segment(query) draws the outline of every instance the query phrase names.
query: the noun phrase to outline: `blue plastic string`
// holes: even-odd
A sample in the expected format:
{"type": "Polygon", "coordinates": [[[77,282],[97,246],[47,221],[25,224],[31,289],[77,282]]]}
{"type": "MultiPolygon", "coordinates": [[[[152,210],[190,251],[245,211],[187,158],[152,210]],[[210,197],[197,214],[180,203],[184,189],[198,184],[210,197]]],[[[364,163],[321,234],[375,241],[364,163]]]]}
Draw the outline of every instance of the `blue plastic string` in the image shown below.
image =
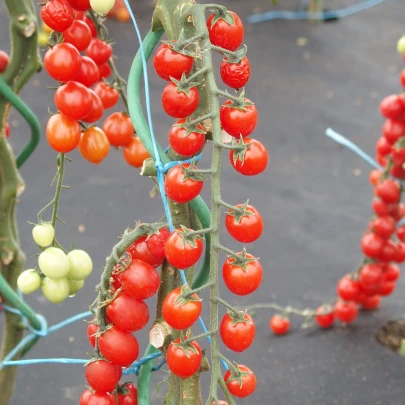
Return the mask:
{"type": "Polygon", "coordinates": [[[295,20],[327,20],[338,19],[346,17],[368,9],[383,3],[386,0],[366,0],[357,4],[338,10],[334,10],[317,13],[311,13],[304,11],[270,11],[260,14],[253,14],[248,17],[248,23],[255,23],[278,19],[295,20]]]}
{"type": "MultiPolygon", "coordinates": [[[[168,202],[164,188],[164,173],[172,167],[180,163],[188,163],[192,161],[190,160],[178,162],[176,161],[167,163],[166,165],[163,165],[158,150],[155,135],[153,129],[150,102],[150,92],[148,80],[147,64],[140,32],[137,22],[128,0],[124,0],[125,3],[131,17],[139,42],[142,59],[144,84],[145,90],[146,107],[148,123],[150,131],[155,161],[155,167],[157,170],[157,180],[163,204],[170,230],[172,232],[174,231],[174,227],[168,202]]],[[[180,275],[183,285],[187,285],[187,282],[184,270],[179,270],[180,275]]],[[[207,329],[201,317],[199,317],[199,321],[202,331],[206,333],[207,329]]],[[[221,359],[221,363],[226,370],[228,369],[228,365],[221,359]]],[[[207,339],[209,343],[211,343],[211,339],[208,335],[207,339]]],[[[198,160],[201,156],[199,154],[198,159],[194,157],[194,160],[198,160]]]]}
{"type": "Polygon", "coordinates": [[[376,162],[373,158],[366,153],[359,147],[351,141],[346,138],[342,135],[336,132],[332,128],[328,128],[325,133],[325,135],[332,139],[336,142],[346,147],[355,153],[367,162],[376,169],[383,170],[383,167],[376,162]]]}

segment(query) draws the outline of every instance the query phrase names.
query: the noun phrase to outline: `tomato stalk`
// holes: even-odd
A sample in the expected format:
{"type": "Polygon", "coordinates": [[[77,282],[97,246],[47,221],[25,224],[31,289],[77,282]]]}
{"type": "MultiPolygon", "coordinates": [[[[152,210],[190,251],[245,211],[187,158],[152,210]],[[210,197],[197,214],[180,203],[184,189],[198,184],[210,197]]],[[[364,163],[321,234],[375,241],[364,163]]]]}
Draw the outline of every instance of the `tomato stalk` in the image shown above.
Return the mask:
{"type": "MultiPolygon", "coordinates": [[[[10,104],[4,97],[0,97],[0,214],[0,267],[2,278],[0,282],[0,291],[3,301],[21,311],[28,319],[34,328],[40,329],[41,325],[33,310],[21,301],[16,293],[17,289],[17,279],[22,270],[26,258],[20,248],[15,213],[16,204],[18,198],[24,190],[24,184],[17,169],[15,157],[5,137],[5,129],[10,110],[10,104]]],[[[12,50],[10,62],[2,76],[9,87],[17,94],[33,74],[40,69],[41,64],[38,52],[37,35],[37,23],[33,3],[29,0],[5,0],[9,15],[12,50]]],[[[0,359],[9,353],[21,339],[24,331],[19,315],[5,312],[6,319],[3,331],[0,359]]],[[[12,395],[17,371],[17,367],[5,367],[0,373],[0,405],[8,405],[12,395]]]]}

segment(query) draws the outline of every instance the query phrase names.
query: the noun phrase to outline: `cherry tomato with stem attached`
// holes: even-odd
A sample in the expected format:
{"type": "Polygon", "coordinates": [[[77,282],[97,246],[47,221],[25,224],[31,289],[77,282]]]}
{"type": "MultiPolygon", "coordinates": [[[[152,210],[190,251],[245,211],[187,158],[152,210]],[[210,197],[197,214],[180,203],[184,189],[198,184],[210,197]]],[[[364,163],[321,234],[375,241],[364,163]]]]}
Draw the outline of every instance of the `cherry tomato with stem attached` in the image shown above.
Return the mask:
{"type": "Polygon", "coordinates": [[[207,21],[207,25],[210,41],[214,45],[232,51],[234,51],[242,44],[244,35],[244,27],[242,22],[237,14],[228,10],[225,18],[219,15],[211,14],[207,21]]]}
{"type": "MultiPolygon", "coordinates": [[[[220,118],[223,129],[230,135],[239,139],[240,136],[245,137],[251,134],[256,127],[258,119],[258,113],[254,104],[243,105],[239,106],[234,103],[230,100],[229,100],[224,103],[220,109],[220,118]]],[[[247,99],[245,97],[244,102],[247,103],[252,103],[247,99]]]]}
{"type": "Polygon", "coordinates": [[[59,43],[45,53],[44,60],[44,65],[47,72],[54,79],[63,82],[67,82],[73,79],[79,72],[81,65],[81,56],[76,47],[68,43],[59,43]]]}
{"type": "Polygon", "coordinates": [[[79,150],[81,154],[85,159],[94,164],[99,164],[108,154],[110,149],[110,145],[108,139],[104,133],[100,128],[96,127],[91,127],[84,131],[80,140],[79,146],[79,150]]]}
{"type": "Polygon", "coordinates": [[[111,145],[116,147],[125,146],[129,144],[132,140],[134,132],[134,128],[131,119],[125,114],[121,112],[115,112],[106,118],[102,126],[102,128],[108,139],[111,145]]]}
{"type": "Polygon", "coordinates": [[[200,346],[197,341],[193,341],[189,344],[193,348],[187,347],[180,347],[180,337],[171,342],[168,348],[166,355],[166,359],[169,370],[174,374],[183,379],[189,378],[195,374],[199,369],[201,365],[202,359],[202,351],[200,346]]]}
{"type": "Polygon", "coordinates": [[[346,301],[338,300],[334,307],[334,311],[337,319],[342,322],[345,323],[349,324],[353,322],[357,318],[358,312],[358,307],[356,303],[352,301],[346,301]]]}
{"type": "Polygon", "coordinates": [[[323,305],[319,307],[318,307],[316,311],[315,319],[318,324],[321,328],[326,329],[332,327],[334,322],[334,311],[332,306],[328,305],[323,305]]]}
{"type": "Polygon", "coordinates": [[[244,243],[251,243],[258,239],[262,234],[264,226],[262,218],[259,212],[252,206],[248,205],[244,208],[244,205],[240,204],[235,207],[243,209],[247,212],[245,213],[239,213],[233,210],[228,211],[225,218],[225,224],[228,231],[231,236],[238,241],[244,243]]]}
{"type": "Polygon", "coordinates": [[[251,71],[249,61],[247,57],[245,56],[237,63],[229,61],[228,57],[224,58],[220,66],[220,74],[223,82],[230,87],[235,89],[239,89],[244,87],[249,80],[251,71]]]}
{"type": "Polygon", "coordinates": [[[205,133],[204,129],[201,124],[197,125],[198,132],[196,131],[188,131],[185,126],[182,125],[186,123],[186,119],[179,119],[171,128],[169,134],[169,144],[172,149],[177,153],[183,156],[189,157],[194,155],[201,151],[204,145],[205,141],[205,133]]]}
{"type": "Polygon", "coordinates": [[[68,0],[48,0],[41,8],[40,15],[45,24],[53,30],[57,32],[62,32],[68,29],[72,25],[74,17],[73,10],[68,0]]]}
{"type": "Polygon", "coordinates": [[[232,314],[226,314],[222,319],[219,330],[222,340],[226,347],[236,352],[241,352],[250,347],[254,340],[255,336],[255,330],[256,330],[254,322],[250,315],[241,311],[239,316],[232,316],[232,314]]]}
{"type": "Polygon", "coordinates": [[[113,392],[115,389],[120,379],[122,374],[122,370],[120,366],[109,362],[104,360],[97,360],[90,363],[86,366],[86,372],[85,372],[87,381],[92,388],[96,391],[101,392],[113,392]]]}
{"type": "Polygon", "coordinates": [[[247,397],[253,393],[256,387],[257,382],[254,373],[247,367],[243,365],[237,365],[239,373],[240,372],[244,374],[235,375],[229,370],[225,373],[224,378],[227,387],[230,393],[235,396],[241,398],[247,397]]]}
{"type": "Polygon", "coordinates": [[[77,147],[80,141],[80,125],[77,120],[73,120],[67,117],[62,114],[55,114],[49,118],[46,128],[46,134],[48,142],[53,149],[60,153],[67,153],[71,151],[77,147]]]}
{"type": "MultiPolygon", "coordinates": [[[[266,169],[268,162],[268,153],[266,149],[263,144],[256,140],[251,138],[243,138],[243,144],[249,144],[248,148],[244,151],[231,150],[229,156],[232,167],[238,172],[246,176],[250,176],[257,175],[261,173],[266,169]]],[[[242,143],[239,140],[238,144],[242,143]]]]}
{"type": "Polygon", "coordinates": [[[87,49],[90,43],[92,38],[92,34],[90,29],[88,25],[83,21],[79,20],[75,20],[68,29],[63,32],[64,41],[73,45],[81,52],[87,49]]]}
{"type": "Polygon", "coordinates": [[[177,118],[184,118],[190,115],[195,112],[199,104],[200,98],[199,92],[197,87],[193,87],[186,91],[179,90],[178,86],[175,83],[171,82],[166,85],[163,91],[162,96],[162,105],[165,112],[172,117],[177,118]]]}
{"type": "Polygon", "coordinates": [[[100,39],[94,37],[90,43],[86,50],[86,56],[90,57],[97,65],[102,65],[108,62],[113,52],[111,45],[100,39]]]}
{"type": "Polygon", "coordinates": [[[102,102],[104,109],[112,108],[117,103],[119,98],[119,94],[117,90],[114,88],[103,82],[100,82],[95,86],[94,91],[99,97],[102,102]]]}

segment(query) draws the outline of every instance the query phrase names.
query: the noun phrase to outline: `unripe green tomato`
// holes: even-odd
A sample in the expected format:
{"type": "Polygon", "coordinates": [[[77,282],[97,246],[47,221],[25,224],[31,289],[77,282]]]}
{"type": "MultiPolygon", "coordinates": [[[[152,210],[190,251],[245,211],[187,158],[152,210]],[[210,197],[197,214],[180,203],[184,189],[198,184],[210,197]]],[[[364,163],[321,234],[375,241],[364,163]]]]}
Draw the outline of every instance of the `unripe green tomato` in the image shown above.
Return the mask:
{"type": "Polygon", "coordinates": [[[72,296],[84,286],[84,280],[70,280],[69,278],[69,296],[72,296]]]}
{"type": "Polygon", "coordinates": [[[37,225],[33,228],[32,233],[33,238],[36,243],[41,247],[45,247],[50,245],[54,239],[55,233],[53,226],[49,223],[43,223],[38,225],[37,225]]]}
{"type": "Polygon", "coordinates": [[[92,271],[93,265],[92,261],[90,257],[86,252],[82,250],[76,249],[68,253],[67,257],[69,264],[70,269],[68,275],[71,280],[83,280],[89,276],[92,271]]]}
{"type": "Polygon", "coordinates": [[[397,49],[398,53],[403,54],[405,54],[405,36],[404,36],[400,38],[397,43],[397,49]]]}
{"type": "Polygon", "coordinates": [[[106,14],[112,9],[115,4],[115,0],[90,0],[90,4],[92,9],[97,13],[101,15],[105,15],[106,14]]]}
{"type": "Polygon", "coordinates": [[[39,289],[41,285],[41,278],[40,276],[35,269],[28,269],[21,273],[17,280],[17,285],[20,291],[24,294],[30,294],[39,289]]]}
{"type": "Polygon", "coordinates": [[[61,249],[54,247],[50,247],[41,253],[38,259],[38,263],[41,270],[45,275],[54,279],[59,279],[68,275],[69,269],[69,262],[65,253],[61,249]]]}
{"type": "Polygon", "coordinates": [[[69,294],[69,282],[67,278],[68,277],[64,277],[59,279],[53,279],[48,277],[44,277],[42,284],[42,292],[45,297],[51,302],[56,304],[61,302],[68,298],[69,294]]]}

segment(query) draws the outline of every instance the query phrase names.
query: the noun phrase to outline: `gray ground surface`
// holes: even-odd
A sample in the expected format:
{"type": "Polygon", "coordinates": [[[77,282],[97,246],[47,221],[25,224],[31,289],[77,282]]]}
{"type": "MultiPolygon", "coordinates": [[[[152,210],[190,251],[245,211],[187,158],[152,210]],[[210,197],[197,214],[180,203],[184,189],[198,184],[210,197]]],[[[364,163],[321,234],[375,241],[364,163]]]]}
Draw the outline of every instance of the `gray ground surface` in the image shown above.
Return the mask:
{"type": "MultiPolygon", "coordinates": [[[[270,149],[271,163],[266,174],[250,180],[240,176],[224,161],[222,194],[229,203],[239,203],[249,197],[262,214],[266,223],[265,235],[249,250],[260,257],[265,270],[264,283],[255,295],[237,299],[222,288],[224,297],[235,303],[242,304],[271,300],[300,307],[317,305],[333,296],[337,280],[360,262],[359,240],[370,214],[371,189],[367,179],[369,168],[366,163],[324,136],[325,129],[330,126],[347,136],[371,153],[383,122],[378,113],[378,104],[381,97],[399,90],[398,74],[403,65],[395,50],[396,39],[403,33],[403,5],[401,0],[391,0],[380,6],[335,23],[314,25],[303,22],[276,21],[246,26],[246,37],[253,74],[246,93],[258,106],[260,118],[255,136],[270,149]],[[299,37],[308,38],[307,46],[296,46],[299,37]]],[[[257,338],[254,347],[234,359],[251,367],[258,375],[257,392],[248,400],[240,400],[237,404],[272,405],[401,405],[404,400],[404,360],[380,346],[374,341],[374,333],[386,320],[402,316],[405,308],[402,279],[394,296],[384,301],[381,311],[371,314],[363,314],[352,328],[337,327],[327,332],[303,332],[296,329],[282,340],[271,336],[268,327],[269,313],[259,312],[257,318],[257,338]]],[[[50,305],[37,293],[28,301],[53,324],[86,308],[95,296],[94,288],[106,256],[122,231],[136,220],[153,221],[162,215],[160,199],[150,200],[148,194],[152,184],[125,165],[120,152],[113,151],[98,168],[89,164],[76,153],[72,154],[73,164],[68,165],[66,183],[73,187],[62,195],[61,216],[68,225],[59,228],[60,239],[67,245],[71,243],[90,252],[95,262],[95,271],[77,297],[59,306],[50,305]],[[79,233],[79,225],[85,225],[85,232],[79,233]]],[[[18,378],[18,387],[11,405],[76,405],[85,382],[82,366],[68,365],[21,366],[18,378]]],[[[21,171],[27,185],[18,210],[22,244],[28,255],[36,253],[31,237],[31,226],[25,222],[35,220],[37,211],[51,199],[50,181],[54,174],[54,154],[44,140],[35,154],[21,171]]],[[[79,322],[39,342],[31,357],[84,357],[89,350],[84,323],[79,322]]],[[[132,25],[110,24],[120,71],[126,76],[137,45],[132,25]]],[[[25,88],[23,96],[45,123],[53,95],[45,86],[51,82],[42,73],[25,88]]],[[[162,111],[159,100],[164,83],[151,73],[154,124],[160,140],[164,145],[171,121],[162,111]]],[[[229,0],[224,3],[245,19],[255,9],[264,11],[271,7],[268,0],[245,1],[229,0]]],[[[11,140],[17,150],[25,141],[27,136],[25,124],[14,114],[11,140]]],[[[136,12],[143,34],[147,31],[152,9],[147,1],[137,2],[136,12]]],[[[0,11],[1,48],[8,48],[6,15],[2,4],[0,11]]],[[[354,2],[333,0],[329,3],[334,8],[354,2]]],[[[224,232],[223,243],[238,248],[224,232]]],[[[291,9],[297,2],[282,0],[282,5],[291,9]]],[[[145,334],[139,334],[143,347],[146,343],[145,334]]],[[[27,265],[35,266],[35,259],[30,258],[27,265]]],[[[155,395],[153,404],[162,403],[155,395]]],[[[156,380],[163,379],[165,374],[161,373],[156,380]]]]}

